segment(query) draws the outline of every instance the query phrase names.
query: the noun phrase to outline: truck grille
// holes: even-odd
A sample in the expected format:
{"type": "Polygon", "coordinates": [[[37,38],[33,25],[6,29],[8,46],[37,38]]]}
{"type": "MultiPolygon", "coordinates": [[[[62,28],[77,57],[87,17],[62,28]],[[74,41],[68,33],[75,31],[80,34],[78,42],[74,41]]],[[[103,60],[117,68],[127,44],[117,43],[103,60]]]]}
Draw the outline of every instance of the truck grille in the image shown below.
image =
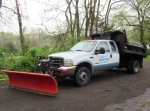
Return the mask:
{"type": "Polygon", "coordinates": [[[51,57],[49,58],[50,60],[50,66],[52,67],[56,67],[57,68],[61,66],[63,66],[64,60],[63,58],[57,57],[51,57]]]}

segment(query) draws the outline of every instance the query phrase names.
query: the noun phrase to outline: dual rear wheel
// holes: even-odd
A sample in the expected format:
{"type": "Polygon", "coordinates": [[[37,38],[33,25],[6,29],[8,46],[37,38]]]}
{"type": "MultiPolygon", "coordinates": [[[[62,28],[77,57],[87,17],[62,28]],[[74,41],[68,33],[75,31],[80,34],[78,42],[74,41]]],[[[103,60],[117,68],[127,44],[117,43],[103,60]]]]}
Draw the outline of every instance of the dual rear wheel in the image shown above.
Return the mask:
{"type": "Polygon", "coordinates": [[[135,60],[130,60],[132,61],[129,61],[126,68],[127,68],[127,72],[131,74],[135,74],[139,72],[139,70],[140,66],[139,61],[135,60]]]}

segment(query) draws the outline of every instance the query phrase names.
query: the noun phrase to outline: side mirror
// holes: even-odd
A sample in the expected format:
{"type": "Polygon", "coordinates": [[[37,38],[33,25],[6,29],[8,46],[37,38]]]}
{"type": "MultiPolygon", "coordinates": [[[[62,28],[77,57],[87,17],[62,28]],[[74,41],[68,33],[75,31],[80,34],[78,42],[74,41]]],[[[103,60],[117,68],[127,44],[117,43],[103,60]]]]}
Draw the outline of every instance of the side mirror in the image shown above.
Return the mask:
{"type": "Polygon", "coordinates": [[[104,48],[100,48],[100,54],[104,54],[105,53],[105,49],[104,48]]]}
{"type": "Polygon", "coordinates": [[[105,53],[105,49],[104,48],[100,48],[100,50],[95,50],[95,54],[97,55],[98,54],[104,54],[105,53]]]}

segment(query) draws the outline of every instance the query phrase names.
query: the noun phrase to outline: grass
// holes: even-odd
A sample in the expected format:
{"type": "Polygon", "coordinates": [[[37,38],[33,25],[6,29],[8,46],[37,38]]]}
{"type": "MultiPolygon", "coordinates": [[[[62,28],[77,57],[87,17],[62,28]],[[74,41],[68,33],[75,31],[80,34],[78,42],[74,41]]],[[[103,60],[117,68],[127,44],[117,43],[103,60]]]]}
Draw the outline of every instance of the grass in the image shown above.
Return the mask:
{"type": "Polygon", "coordinates": [[[8,76],[4,73],[0,72],[0,84],[8,83],[8,76]]]}
{"type": "Polygon", "coordinates": [[[7,79],[8,77],[6,74],[2,73],[0,73],[0,79],[7,79]]]}
{"type": "Polygon", "coordinates": [[[0,73],[0,84],[3,84],[8,83],[8,76],[5,74],[4,73],[0,73]]]}
{"type": "Polygon", "coordinates": [[[145,60],[150,60],[150,55],[149,55],[145,58],[143,59],[145,60]]]}

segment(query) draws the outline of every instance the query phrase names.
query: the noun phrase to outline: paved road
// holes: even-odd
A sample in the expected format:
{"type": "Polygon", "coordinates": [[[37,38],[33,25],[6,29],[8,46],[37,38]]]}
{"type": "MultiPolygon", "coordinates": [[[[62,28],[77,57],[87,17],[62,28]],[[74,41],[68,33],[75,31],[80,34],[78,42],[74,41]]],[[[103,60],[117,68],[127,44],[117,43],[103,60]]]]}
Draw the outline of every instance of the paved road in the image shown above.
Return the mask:
{"type": "Polygon", "coordinates": [[[68,79],[59,84],[59,91],[58,96],[54,98],[22,91],[8,88],[8,84],[1,84],[0,87],[0,111],[129,111],[131,110],[126,109],[131,107],[131,102],[133,103],[132,106],[132,110],[130,111],[146,111],[146,107],[150,107],[149,99],[148,97],[150,96],[144,96],[146,93],[146,95],[150,95],[150,90],[147,88],[150,88],[150,61],[146,61],[145,63],[144,61],[144,68],[140,70],[140,72],[139,73],[135,75],[131,75],[127,74],[125,70],[123,70],[103,71],[98,74],[94,74],[91,79],[90,84],[84,87],[76,87],[75,83],[70,79],[68,79]],[[141,97],[143,102],[146,102],[139,105],[140,101],[141,97]],[[144,108],[144,110],[139,109],[137,108],[142,108],[140,107],[144,108]]]}

